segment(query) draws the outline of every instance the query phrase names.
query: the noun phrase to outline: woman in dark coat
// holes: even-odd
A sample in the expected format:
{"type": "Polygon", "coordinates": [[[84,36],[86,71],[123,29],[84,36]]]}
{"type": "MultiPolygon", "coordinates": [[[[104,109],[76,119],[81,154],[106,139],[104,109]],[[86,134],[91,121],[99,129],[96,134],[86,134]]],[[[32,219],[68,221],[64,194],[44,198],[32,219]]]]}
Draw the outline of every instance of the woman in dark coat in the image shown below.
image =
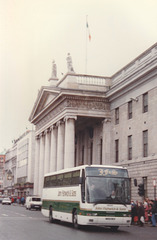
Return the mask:
{"type": "Polygon", "coordinates": [[[143,204],[142,203],[138,203],[137,214],[138,212],[138,221],[140,226],[143,227],[144,225],[144,217],[145,213],[143,204]]]}

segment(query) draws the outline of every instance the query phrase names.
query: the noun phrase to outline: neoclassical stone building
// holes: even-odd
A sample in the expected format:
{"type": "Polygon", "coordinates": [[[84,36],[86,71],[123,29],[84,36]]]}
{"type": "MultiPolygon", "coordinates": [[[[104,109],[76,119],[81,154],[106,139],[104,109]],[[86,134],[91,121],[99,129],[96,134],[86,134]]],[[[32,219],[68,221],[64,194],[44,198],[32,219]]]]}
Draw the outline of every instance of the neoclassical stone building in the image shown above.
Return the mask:
{"type": "Polygon", "coordinates": [[[84,164],[101,164],[122,165],[128,168],[132,183],[132,199],[139,199],[137,187],[133,185],[136,178],[138,184],[144,182],[145,192],[145,196],[152,198],[154,197],[154,188],[153,183],[155,178],[157,178],[157,148],[156,144],[157,126],[157,44],[155,44],[111,77],[105,77],[77,74],[74,71],[70,55],[67,58],[67,62],[68,72],[60,81],[57,77],[56,63],[53,62],[52,76],[49,80],[50,86],[41,87],[29,119],[36,127],[36,152],[35,165],[34,188],[34,194],[41,194],[44,174],[65,168],[73,167],[84,164]]]}

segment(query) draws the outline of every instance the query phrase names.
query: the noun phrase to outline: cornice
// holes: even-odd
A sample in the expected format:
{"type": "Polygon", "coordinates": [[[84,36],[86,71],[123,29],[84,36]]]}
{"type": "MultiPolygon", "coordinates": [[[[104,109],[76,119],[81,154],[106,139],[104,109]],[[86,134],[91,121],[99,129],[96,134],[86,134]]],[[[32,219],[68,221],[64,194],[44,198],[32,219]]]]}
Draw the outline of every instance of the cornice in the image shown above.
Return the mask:
{"type": "Polygon", "coordinates": [[[122,95],[125,92],[130,91],[130,88],[134,88],[146,81],[152,77],[156,74],[157,62],[157,43],[156,43],[135,59],[128,64],[126,66],[111,77],[112,81],[112,83],[110,88],[107,92],[105,96],[110,98],[110,100],[120,95],[120,91],[122,95]]]}
{"type": "Polygon", "coordinates": [[[157,75],[157,58],[156,60],[154,63],[155,63],[151,68],[138,72],[136,72],[131,75],[127,77],[122,81],[120,81],[115,85],[106,93],[106,97],[109,98],[110,101],[121,95],[122,95],[127,92],[135,88],[136,88],[145,82],[150,80],[151,79],[155,76],[157,75]]]}
{"type": "MultiPolygon", "coordinates": [[[[63,103],[64,107],[74,107],[80,105],[80,103],[89,102],[93,102],[96,104],[101,105],[97,103],[99,102],[106,103],[107,105],[108,101],[105,97],[99,96],[95,96],[89,95],[91,96],[81,95],[70,95],[62,93],[61,94],[51,101],[51,103],[34,117],[31,122],[36,124],[39,121],[45,116],[49,113],[53,111],[57,108],[63,103]],[[77,105],[76,103],[77,101],[77,105]]],[[[62,108],[63,109],[61,106],[60,112],[62,108]]]]}
{"type": "Polygon", "coordinates": [[[67,116],[75,115],[77,118],[77,115],[84,116],[86,115],[91,116],[104,117],[105,117],[110,110],[110,106],[108,101],[105,98],[105,100],[97,98],[93,98],[93,99],[85,97],[81,98],[76,97],[68,97],[64,96],[60,102],[54,106],[54,104],[52,107],[48,112],[40,115],[40,117],[39,117],[34,120],[34,124],[36,125],[36,130],[42,129],[45,126],[50,126],[48,125],[54,123],[56,119],[59,120],[67,116]]]}

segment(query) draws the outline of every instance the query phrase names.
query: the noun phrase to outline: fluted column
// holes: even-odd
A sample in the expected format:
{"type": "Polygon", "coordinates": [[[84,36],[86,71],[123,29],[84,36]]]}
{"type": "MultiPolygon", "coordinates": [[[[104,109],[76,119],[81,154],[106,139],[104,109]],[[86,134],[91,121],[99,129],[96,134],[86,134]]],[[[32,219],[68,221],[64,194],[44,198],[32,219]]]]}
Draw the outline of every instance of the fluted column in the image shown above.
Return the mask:
{"type": "Polygon", "coordinates": [[[58,121],[60,122],[57,122],[58,131],[57,144],[57,170],[60,170],[64,168],[64,136],[65,126],[63,121],[58,121]]]}
{"type": "Polygon", "coordinates": [[[39,158],[40,144],[40,140],[39,136],[36,136],[35,143],[35,157],[34,172],[34,195],[37,195],[38,193],[38,189],[39,173],[39,158]]]}
{"type": "Polygon", "coordinates": [[[53,125],[50,129],[51,131],[51,149],[50,153],[51,151],[50,158],[50,172],[53,172],[57,170],[57,127],[53,125]]]}
{"type": "Polygon", "coordinates": [[[65,122],[65,149],[64,164],[64,168],[73,167],[74,167],[75,148],[75,120],[78,118],[75,116],[68,116],[64,118],[65,122]]]}
{"type": "Polygon", "coordinates": [[[111,164],[110,160],[111,152],[110,154],[111,150],[111,119],[109,118],[105,118],[103,122],[102,121],[103,125],[103,144],[102,159],[102,164],[111,164]]]}
{"type": "Polygon", "coordinates": [[[44,164],[44,174],[49,173],[50,171],[50,139],[51,141],[50,136],[50,132],[48,128],[44,133],[45,135],[45,149],[44,164]]]}
{"type": "Polygon", "coordinates": [[[42,134],[44,133],[40,134],[40,151],[39,166],[39,188],[38,193],[41,197],[43,184],[44,170],[44,152],[45,148],[44,144],[45,140],[44,142],[45,138],[44,140],[44,134],[42,134]]]}

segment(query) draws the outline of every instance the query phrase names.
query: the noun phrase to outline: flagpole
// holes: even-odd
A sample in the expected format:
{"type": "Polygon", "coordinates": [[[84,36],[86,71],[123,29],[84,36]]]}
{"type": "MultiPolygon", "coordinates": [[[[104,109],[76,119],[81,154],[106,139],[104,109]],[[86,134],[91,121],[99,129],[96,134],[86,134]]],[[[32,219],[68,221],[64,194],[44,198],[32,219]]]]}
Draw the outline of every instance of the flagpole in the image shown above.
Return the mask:
{"type": "Polygon", "coordinates": [[[88,22],[87,19],[88,15],[86,15],[86,50],[85,63],[85,72],[87,75],[87,53],[88,55],[87,48],[87,30],[88,32],[87,26],[88,22]]]}

